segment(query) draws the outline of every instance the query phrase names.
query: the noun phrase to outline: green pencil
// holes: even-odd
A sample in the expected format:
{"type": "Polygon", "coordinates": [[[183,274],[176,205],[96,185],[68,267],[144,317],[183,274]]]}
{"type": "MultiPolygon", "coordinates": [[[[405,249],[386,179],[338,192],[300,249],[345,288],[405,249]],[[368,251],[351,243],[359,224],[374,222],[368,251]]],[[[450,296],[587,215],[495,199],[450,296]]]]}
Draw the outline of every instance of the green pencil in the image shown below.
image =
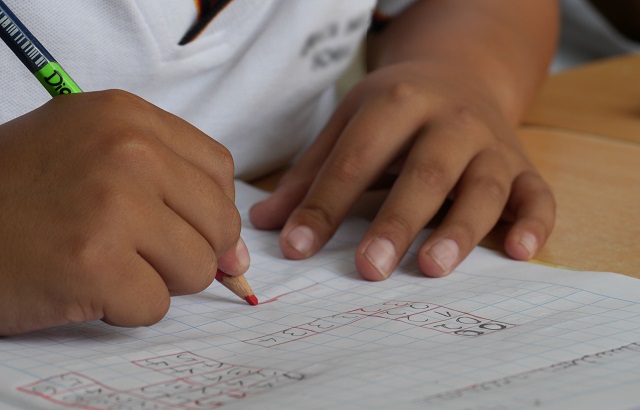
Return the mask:
{"type": "Polygon", "coordinates": [[[64,94],[79,93],[83,92],[80,88],[71,78],[44,47],[10,10],[3,0],[0,0],[0,37],[53,97],[64,94]]]}

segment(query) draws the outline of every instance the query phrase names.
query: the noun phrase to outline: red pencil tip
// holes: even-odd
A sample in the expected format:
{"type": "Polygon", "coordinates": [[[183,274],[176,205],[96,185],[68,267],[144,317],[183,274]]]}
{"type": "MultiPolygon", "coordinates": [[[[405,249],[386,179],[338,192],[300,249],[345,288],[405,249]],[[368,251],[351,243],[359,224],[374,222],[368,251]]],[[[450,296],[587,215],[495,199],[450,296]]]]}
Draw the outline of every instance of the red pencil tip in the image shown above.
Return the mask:
{"type": "Polygon", "coordinates": [[[258,305],[258,303],[259,303],[257,298],[255,295],[252,295],[245,297],[246,302],[253,306],[258,305]]]}

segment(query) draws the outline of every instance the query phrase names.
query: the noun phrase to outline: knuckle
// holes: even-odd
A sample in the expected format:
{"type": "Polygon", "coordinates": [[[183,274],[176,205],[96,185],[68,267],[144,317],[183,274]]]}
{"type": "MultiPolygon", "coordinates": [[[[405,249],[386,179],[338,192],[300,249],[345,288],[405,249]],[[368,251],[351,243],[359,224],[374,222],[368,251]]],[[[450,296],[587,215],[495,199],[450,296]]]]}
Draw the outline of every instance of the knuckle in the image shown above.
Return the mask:
{"type": "Polygon", "coordinates": [[[126,126],[115,130],[104,136],[103,142],[101,147],[102,158],[114,166],[120,168],[125,167],[135,169],[146,169],[153,167],[161,166],[162,157],[160,153],[158,145],[154,143],[152,139],[147,137],[145,131],[135,126],[126,126]]]}
{"type": "Polygon", "coordinates": [[[397,213],[392,213],[384,216],[384,222],[389,228],[389,230],[395,233],[394,238],[398,233],[400,238],[408,238],[409,241],[415,234],[419,228],[415,228],[407,218],[401,214],[397,213]]]}
{"type": "Polygon", "coordinates": [[[538,201],[544,204],[547,204],[555,208],[556,206],[556,200],[552,190],[548,185],[545,184],[541,187],[535,191],[535,196],[538,201]]]}
{"type": "Polygon", "coordinates": [[[457,124],[465,126],[466,125],[476,125],[477,118],[475,114],[469,106],[461,104],[457,104],[459,105],[454,106],[451,113],[451,117],[457,124]]]}
{"type": "Polygon", "coordinates": [[[550,187],[545,188],[547,189],[543,189],[541,193],[540,192],[540,197],[545,200],[548,205],[553,213],[554,215],[557,209],[557,202],[555,196],[552,191],[550,187]]]}
{"type": "Polygon", "coordinates": [[[212,153],[209,157],[216,158],[216,167],[222,171],[225,175],[229,176],[233,176],[235,168],[234,160],[232,155],[228,148],[221,144],[217,143],[212,145],[212,153]]]}
{"type": "Polygon", "coordinates": [[[348,184],[350,185],[359,178],[363,171],[363,164],[365,163],[359,154],[351,152],[353,153],[342,153],[331,165],[327,170],[329,177],[338,181],[343,184],[348,184]]]}
{"type": "Polygon", "coordinates": [[[307,203],[302,206],[300,210],[301,214],[303,214],[305,219],[310,220],[313,226],[320,227],[334,227],[338,225],[339,221],[337,216],[327,208],[321,204],[311,203],[307,203]]]}
{"type": "Polygon", "coordinates": [[[497,178],[492,176],[484,176],[476,178],[472,183],[472,185],[478,189],[485,195],[490,199],[496,202],[505,202],[508,198],[510,191],[510,187],[506,184],[501,181],[497,178]]]}
{"type": "Polygon", "coordinates": [[[230,211],[227,218],[228,224],[228,232],[230,232],[230,243],[235,244],[239,240],[240,236],[242,222],[240,213],[236,207],[230,207],[230,211]]]}
{"type": "Polygon", "coordinates": [[[448,174],[445,167],[441,165],[433,163],[420,162],[408,168],[408,172],[422,184],[431,190],[433,190],[439,193],[444,193],[448,192],[450,187],[448,174]]]}
{"type": "Polygon", "coordinates": [[[94,93],[97,102],[110,110],[121,111],[125,112],[132,108],[141,108],[145,107],[149,104],[140,97],[126,91],[118,89],[108,89],[110,90],[99,91],[94,93]]]}
{"type": "Polygon", "coordinates": [[[476,133],[480,130],[486,130],[487,128],[484,122],[480,117],[476,110],[465,104],[459,104],[453,107],[449,115],[448,122],[452,124],[456,124],[458,128],[464,132],[472,132],[476,133]]]}
{"type": "Polygon", "coordinates": [[[87,98],[88,106],[100,113],[100,116],[91,116],[97,122],[95,126],[100,126],[99,130],[104,127],[113,127],[132,120],[131,112],[149,113],[151,105],[142,98],[123,90],[113,89],[88,93],[87,98]]]}
{"type": "Polygon", "coordinates": [[[94,117],[93,132],[92,138],[96,141],[96,149],[102,156],[108,158],[114,155],[119,159],[144,160],[150,154],[154,152],[152,143],[155,139],[154,135],[153,122],[150,117],[154,115],[150,109],[150,105],[139,97],[121,90],[110,90],[96,93],[94,108],[102,114],[94,117]],[[131,113],[143,113],[136,115],[131,113]]]}
{"type": "Polygon", "coordinates": [[[67,323],[79,323],[94,320],[102,319],[102,312],[90,303],[74,299],[63,306],[61,315],[67,323]]]}
{"type": "MultiPolygon", "coordinates": [[[[519,175],[516,180],[516,184],[520,183],[521,186],[526,184],[526,189],[529,195],[534,198],[537,204],[548,207],[555,212],[557,204],[552,188],[549,185],[535,170],[528,170],[519,175]]],[[[519,207],[529,196],[522,194],[523,189],[520,189],[521,194],[516,199],[516,203],[519,207]]]]}
{"type": "Polygon", "coordinates": [[[422,94],[420,89],[412,83],[407,81],[399,81],[392,85],[389,89],[386,97],[388,102],[395,104],[403,105],[414,104],[415,102],[420,100],[422,94]]]}
{"type": "Polygon", "coordinates": [[[224,206],[224,209],[220,213],[218,225],[215,230],[216,233],[209,237],[209,241],[214,253],[218,257],[220,257],[238,241],[240,237],[242,222],[240,214],[236,207],[229,201],[230,206],[224,206]]]}
{"type": "Polygon", "coordinates": [[[531,177],[537,179],[539,182],[539,186],[537,190],[536,195],[548,200],[555,202],[553,191],[549,185],[538,173],[534,171],[530,171],[529,173],[531,177]]]}

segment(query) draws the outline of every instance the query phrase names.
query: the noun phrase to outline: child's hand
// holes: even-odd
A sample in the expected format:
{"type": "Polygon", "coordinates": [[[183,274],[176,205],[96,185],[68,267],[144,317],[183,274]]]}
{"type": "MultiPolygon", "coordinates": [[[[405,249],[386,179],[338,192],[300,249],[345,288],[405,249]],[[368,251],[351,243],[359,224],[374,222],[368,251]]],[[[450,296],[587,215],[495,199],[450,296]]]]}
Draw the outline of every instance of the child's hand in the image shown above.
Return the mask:
{"type": "Polygon", "coordinates": [[[314,144],[283,178],[272,196],[252,208],[251,219],[256,227],[268,229],[282,228],[280,245],[285,256],[292,259],[306,258],[314,254],[328,241],[359,196],[382,175],[395,170],[399,174],[389,194],[359,246],[356,255],[356,264],[361,275],[370,280],[383,280],[393,271],[420,230],[432,219],[447,197],[455,199],[445,219],[421,247],[418,256],[419,267],[427,276],[441,276],[450,273],[493,227],[502,215],[514,222],[505,240],[505,249],[511,257],[522,260],[530,259],[545,242],[554,224],[555,203],[551,192],[527,158],[510,122],[501,111],[494,95],[497,91],[469,76],[468,70],[426,60],[391,65],[373,72],[350,92],[314,144]]]}
{"type": "Polygon", "coordinates": [[[15,334],[61,324],[101,319],[114,325],[129,326],[150,324],[162,319],[170,304],[169,295],[199,292],[210,284],[218,266],[229,274],[242,274],[248,267],[248,255],[244,243],[239,239],[240,219],[234,204],[233,163],[226,149],[187,123],[129,94],[117,90],[57,97],[39,109],[0,126],[0,335],[15,334]]]}

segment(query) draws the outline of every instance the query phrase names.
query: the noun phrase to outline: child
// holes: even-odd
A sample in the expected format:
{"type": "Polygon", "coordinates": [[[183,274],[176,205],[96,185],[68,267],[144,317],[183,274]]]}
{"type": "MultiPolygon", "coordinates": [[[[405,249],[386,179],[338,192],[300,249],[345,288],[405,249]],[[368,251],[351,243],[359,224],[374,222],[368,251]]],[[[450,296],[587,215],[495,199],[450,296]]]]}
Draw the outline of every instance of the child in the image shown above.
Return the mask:
{"type": "Polygon", "coordinates": [[[269,199],[252,207],[251,222],[258,228],[281,229],[281,248],[287,259],[309,258],[327,242],[351,206],[369,186],[389,172],[398,177],[354,257],[363,278],[379,281],[389,276],[417,234],[449,197],[454,201],[444,220],[421,247],[417,262],[427,277],[449,274],[502,216],[513,223],[505,241],[506,252],[515,259],[528,260],[543,245],[554,224],[554,199],[516,139],[514,128],[545,74],[554,47],[558,15],[555,1],[429,0],[379,2],[377,23],[393,15],[367,39],[369,73],[334,110],[332,86],[349,61],[368,28],[375,0],[247,0],[199,2],[199,20],[192,2],[114,0],[109,2],[66,1],[62,15],[56,0],[8,0],[8,4],[85,90],[108,90],[56,97],[50,102],[38,83],[4,47],[0,60],[5,87],[0,112],[0,334],[15,334],[51,326],[100,319],[119,326],[147,325],[162,319],[168,308],[170,295],[199,292],[212,282],[217,267],[234,276],[247,271],[250,257],[239,235],[240,221],[234,205],[233,177],[251,179],[286,165],[317,135],[269,199]]]}

